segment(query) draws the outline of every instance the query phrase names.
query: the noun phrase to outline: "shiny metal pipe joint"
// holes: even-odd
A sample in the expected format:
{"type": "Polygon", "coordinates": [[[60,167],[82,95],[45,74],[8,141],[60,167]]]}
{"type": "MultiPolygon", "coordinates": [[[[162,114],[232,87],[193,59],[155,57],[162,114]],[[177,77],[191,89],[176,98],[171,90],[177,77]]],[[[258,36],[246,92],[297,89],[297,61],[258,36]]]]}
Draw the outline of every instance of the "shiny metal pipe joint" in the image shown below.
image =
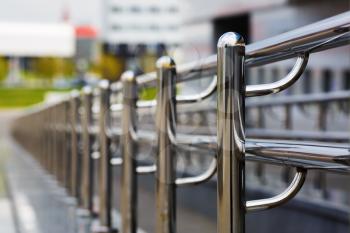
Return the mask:
{"type": "Polygon", "coordinates": [[[175,149],[171,142],[168,131],[171,130],[175,135],[176,123],[176,90],[175,86],[176,70],[175,63],[171,58],[166,56],[157,60],[157,95],[156,118],[157,143],[156,176],[156,222],[155,233],[176,233],[176,186],[175,182],[176,178],[176,164],[175,149]]]}
{"type": "Polygon", "coordinates": [[[237,33],[230,32],[221,36],[218,42],[217,69],[218,84],[217,95],[217,183],[218,192],[217,195],[217,221],[218,233],[245,233],[245,152],[244,145],[245,141],[244,126],[245,92],[244,67],[245,49],[245,43],[243,37],[237,33]]]}
{"type": "Polygon", "coordinates": [[[99,84],[100,94],[100,102],[99,125],[99,146],[100,150],[99,167],[99,185],[98,189],[99,205],[99,210],[98,214],[99,218],[99,229],[105,229],[106,233],[110,231],[112,226],[111,211],[111,193],[112,189],[111,184],[111,162],[110,164],[111,157],[110,148],[111,142],[111,138],[107,134],[107,130],[110,123],[110,93],[111,95],[110,85],[109,81],[105,80],[101,80],[99,84]]]}
{"type": "Polygon", "coordinates": [[[123,96],[122,119],[121,151],[122,160],[121,173],[121,192],[120,196],[121,210],[121,233],[137,233],[137,178],[136,169],[137,163],[136,159],[137,149],[137,145],[134,139],[134,135],[136,131],[136,106],[138,95],[137,90],[137,86],[134,72],[130,71],[127,71],[122,74],[121,78],[123,86],[123,96]]]}

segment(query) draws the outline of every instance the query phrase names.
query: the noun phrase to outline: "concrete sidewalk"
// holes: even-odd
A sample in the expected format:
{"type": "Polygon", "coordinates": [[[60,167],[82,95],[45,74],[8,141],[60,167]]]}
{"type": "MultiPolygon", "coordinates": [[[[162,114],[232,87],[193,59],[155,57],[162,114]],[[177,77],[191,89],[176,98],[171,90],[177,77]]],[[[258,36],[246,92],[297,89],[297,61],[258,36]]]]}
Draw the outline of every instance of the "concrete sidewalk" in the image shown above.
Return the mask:
{"type": "Polygon", "coordinates": [[[18,111],[0,111],[0,147],[0,232],[9,233],[68,233],[79,232],[74,229],[75,225],[75,206],[71,199],[67,197],[64,190],[50,177],[28,153],[11,138],[10,131],[11,121],[22,112],[18,111]]]}
{"type": "Polygon", "coordinates": [[[11,193],[8,184],[6,170],[7,163],[10,156],[12,152],[9,140],[9,126],[11,121],[14,117],[18,115],[18,111],[0,111],[0,126],[1,124],[0,131],[0,211],[0,232],[9,233],[18,233],[18,230],[15,216],[14,207],[11,197],[11,193]]]}
{"type": "Polygon", "coordinates": [[[10,199],[10,195],[9,195],[5,177],[4,176],[4,168],[1,168],[0,171],[0,223],[0,232],[9,233],[16,233],[16,227],[13,209],[12,203],[10,199]]]}

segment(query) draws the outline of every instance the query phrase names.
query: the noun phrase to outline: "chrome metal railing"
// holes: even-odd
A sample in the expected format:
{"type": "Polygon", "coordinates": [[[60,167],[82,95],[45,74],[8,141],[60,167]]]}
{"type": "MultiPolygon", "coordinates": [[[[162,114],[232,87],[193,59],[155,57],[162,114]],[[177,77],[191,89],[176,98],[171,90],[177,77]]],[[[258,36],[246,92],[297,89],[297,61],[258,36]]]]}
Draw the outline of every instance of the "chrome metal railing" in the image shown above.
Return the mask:
{"type": "MultiPolygon", "coordinates": [[[[320,51],[349,44],[350,12],[348,12],[252,45],[246,45],[242,36],[236,33],[226,33],[219,39],[217,55],[178,67],[170,57],[162,57],[157,62],[157,71],[153,73],[137,76],[131,71],[126,71],[119,82],[111,84],[102,80],[97,91],[87,86],[80,93],[76,91],[68,98],[58,103],[37,108],[17,120],[13,135],[69,190],[72,196],[76,197],[78,205],[90,211],[91,215],[98,215],[99,225],[91,230],[95,232],[112,232],[111,197],[113,183],[111,174],[113,166],[121,166],[120,188],[121,192],[121,225],[119,230],[124,233],[135,233],[137,229],[137,180],[139,175],[154,173],[156,182],[156,212],[155,233],[176,233],[176,189],[184,185],[199,184],[208,180],[216,173],[218,191],[217,195],[218,211],[217,215],[218,233],[245,233],[245,217],[249,212],[277,207],[294,197],[302,187],[308,170],[315,169],[345,173],[350,173],[350,152],[347,146],[322,143],[310,143],[287,140],[267,139],[246,139],[245,124],[246,97],[267,95],[283,91],[295,83],[305,70],[310,54],[320,51]],[[278,164],[296,169],[294,179],[282,193],[270,198],[259,200],[246,200],[245,189],[245,164],[247,160],[278,164]],[[177,134],[177,105],[182,104],[199,103],[216,93],[217,136],[177,134]],[[295,65],[289,74],[278,81],[269,84],[253,85],[245,85],[245,69],[291,58],[297,57],[295,65]],[[199,151],[212,155],[212,162],[204,173],[194,177],[179,178],[177,174],[176,159],[178,150],[199,151]],[[177,96],[175,87],[177,83],[200,78],[204,76],[213,76],[213,81],[203,93],[189,96],[177,96]],[[144,143],[152,146],[155,159],[155,164],[143,165],[138,162],[138,145],[144,143]],[[140,111],[149,111],[155,118],[155,130],[141,130],[137,117],[140,111]],[[157,99],[150,101],[138,101],[139,90],[146,87],[157,87],[157,99]],[[113,144],[121,149],[118,157],[114,157],[112,150],[113,144]],[[99,208],[93,208],[93,199],[97,189],[99,208]],[[116,95],[122,96],[122,103],[111,102],[111,97],[116,95]]],[[[299,101],[307,102],[312,100],[281,99],[277,101],[289,105],[299,101]]],[[[255,103],[261,108],[272,103],[255,103]]]]}

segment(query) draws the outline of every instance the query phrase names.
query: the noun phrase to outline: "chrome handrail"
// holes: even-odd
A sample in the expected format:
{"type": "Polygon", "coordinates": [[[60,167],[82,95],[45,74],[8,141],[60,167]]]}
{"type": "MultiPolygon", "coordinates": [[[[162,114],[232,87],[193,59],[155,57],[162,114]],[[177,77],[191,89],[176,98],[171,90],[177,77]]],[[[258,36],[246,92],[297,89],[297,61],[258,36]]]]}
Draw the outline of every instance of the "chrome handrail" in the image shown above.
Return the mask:
{"type": "Polygon", "coordinates": [[[280,206],[284,204],[293,198],[301,189],[305,181],[306,177],[307,170],[303,169],[297,169],[296,176],[295,174],[294,178],[289,186],[281,193],[273,197],[264,199],[249,201],[246,202],[246,212],[260,211],[273,208],[280,206]]]}
{"type": "Polygon", "coordinates": [[[309,54],[348,44],[350,36],[350,11],[342,14],[278,36],[252,44],[246,45],[242,36],[237,33],[226,33],[218,40],[218,54],[202,60],[177,66],[171,57],[162,57],[157,62],[157,72],[137,76],[132,72],[124,72],[121,82],[110,84],[107,80],[102,81],[97,89],[85,88],[82,95],[77,91],[72,92],[70,98],[31,111],[17,120],[18,127],[14,130],[19,141],[31,151],[45,168],[64,184],[77,201],[77,205],[88,208],[92,214],[96,211],[91,203],[91,177],[89,166],[98,160],[98,172],[99,222],[99,230],[107,232],[113,230],[111,210],[112,167],[120,166],[122,170],[121,184],[122,190],[121,231],[137,233],[136,183],[137,175],[156,172],[156,233],[176,233],[176,187],[188,184],[198,184],[210,180],[216,171],[218,187],[218,233],[244,233],[246,213],[253,210],[261,210],[279,206],[294,197],[302,187],[307,170],[314,169],[339,172],[350,174],[350,153],[348,147],[336,144],[298,142],[289,140],[274,140],[250,139],[245,130],[244,112],[246,108],[298,103],[307,104],[316,100],[324,101],[348,98],[348,92],[332,96],[327,99],[320,97],[313,97],[308,100],[288,99],[270,100],[260,103],[246,102],[246,97],[273,94],[290,87],[302,74],[307,64],[309,54]],[[274,197],[266,199],[245,201],[245,161],[258,161],[297,168],[297,172],[293,181],[286,190],[274,197]],[[177,104],[200,102],[215,93],[217,94],[217,137],[213,136],[182,134],[176,132],[177,104]],[[246,86],[244,70],[249,67],[261,65],[296,57],[297,61],[291,72],[279,81],[268,84],[246,86]],[[177,150],[205,152],[214,158],[204,173],[194,177],[177,178],[177,170],[175,161],[177,150]],[[210,75],[214,77],[208,88],[201,93],[189,96],[176,96],[176,83],[188,81],[210,75]],[[154,107],[156,114],[156,131],[148,132],[137,129],[136,119],[138,110],[154,107]],[[156,164],[141,166],[136,163],[137,145],[144,143],[151,144],[155,149],[156,164]],[[138,100],[138,91],[146,87],[157,87],[157,99],[145,102],[138,100]],[[121,150],[121,157],[113,157],[111,148],[113,141],[121,150]],[[116,93],[124,98],[122,103],[111,103],[111,96],[116,93]],[[113,125],[113,117],[122,119],[122,128],[113,125]],[[95,107],[90,100],[94,97],[99,97],[100,105],[95,107]],[[93,116],[98,118],[98,127],[91,126],[93,116]],[[36,135],[31,135],[31,126],[37,127],[36,135]],[[64,164],[59,160],[61,153],[66,155],[64,164]],[[86,190],[90,191],[89,195],[82,195],[86,190]],[[80,149],[84,149],[82,157],[80,149]],[[84,177],[80,181],[81,173],[84,177]]]}
{"type": "Polygon", "coordinates": [[[260,96],[265,95],[274,94],[282,91],[290,87],[291,86],[300,78],[304,71],[307,65],[309,57],[309,53],[303,53],[305,54],[300,55],[291,71],[283,78],[282,79],[272,83],[267,84],[247,85],[246,88],[246,97],[260,96]]]}
{"type": "MultiPolygon", "coordinates": [[[[336,16],[308,25],[286,33],[257,42],[246,46],[246,59],[245,64],[247,67],[258,66],[287,59],[292,58],[304,53],[309,52],[313,53],[344,45],[349,43],[350,34],[340,37],[339,40],[332,40],[328,43],[324,44],[324,42],[337,36],[342,35],[350,30],[350,12],[346,12],[336,16]],[[321,44],[322,46],[316,46],[321,44]]],[[[177,81],[180,82],[186,81],[185,74],[196,72],[202,72],[208,70],[215,70],[217,63],[216,55],[211,56],[188,64],[181,65],[177,68],[177,72],[180,77],[177,81]],[[184,77],[180,76],[184,73],[184,77]]],[[[156,78],[156,72],[150,73],[138,76],[137,81],[140,86],[155,86],[156,78]]]]}

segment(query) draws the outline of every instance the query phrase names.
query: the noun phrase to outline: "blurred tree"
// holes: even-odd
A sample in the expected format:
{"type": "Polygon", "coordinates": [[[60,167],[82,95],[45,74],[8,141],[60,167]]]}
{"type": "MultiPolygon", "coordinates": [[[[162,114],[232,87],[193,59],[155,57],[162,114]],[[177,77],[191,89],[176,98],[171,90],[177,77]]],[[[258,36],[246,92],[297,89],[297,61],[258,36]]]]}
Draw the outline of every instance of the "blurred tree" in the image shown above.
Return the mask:
{"type": "Polygon", "coordinates": [[[56,65],[54,60],[55,59],[46,57],[44,58],[38,58],[33,61],[33,70],[36,75],[40,78],[45,78],[52,79],[54,76],[56,72],[56,65]]]}
{"type": "Polygon", "coordinates": [[[6,77],[8,73],[9,66],[8,62],[6,58],[0,57],[0,80],[4,80],[6,77]]]}
{"type": "Polygon", "coordinates": [[[123,71],[125,66],[125,62],[123,59],[119,58],[114,55],[106,54],[101,54],[100,58],[98,62],[92,66],[91,71],[101,74],[101,78],[108,79],[113,81],[118,80],[123,71]]]}
{"type": "Polygon", "coordinates": [[[75,74],[75,67],[74,60],[71,58],[64,58],[59,60],[61,60],[61,72],[64,77],[73,77],[75,74]]]}
{"type": "Polygon", "coordinates": [[[72,77],[74,76],[75,71],[75,67],[74,62],[72,58],[60,58],[48,57],[44,57],[42,58],[35,58],[32,63],[32,70],[34,74],[40,78],[44,78],[51,79],[57,76],[72,77]]]}

